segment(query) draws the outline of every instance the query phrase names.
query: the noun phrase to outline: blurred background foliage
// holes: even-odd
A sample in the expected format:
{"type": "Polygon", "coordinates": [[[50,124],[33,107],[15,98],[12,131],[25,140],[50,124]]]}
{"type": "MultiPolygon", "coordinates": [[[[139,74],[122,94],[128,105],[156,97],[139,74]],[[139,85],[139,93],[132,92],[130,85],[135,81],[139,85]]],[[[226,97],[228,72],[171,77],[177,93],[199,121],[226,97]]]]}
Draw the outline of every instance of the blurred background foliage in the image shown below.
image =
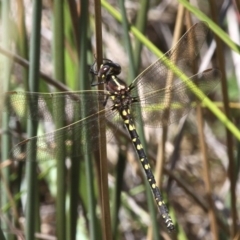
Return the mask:
{"type": "Polygon", "coordinates": [[[0,239],[128,239],[239,239],[240,186],[239,175],[239,111],[240,65],[239,50],[239,19],[240,1],[221,0],[188,1],[180,0],[102,1],[101,10],[102,16],[97,12],[98,1],[62,0],[48,1],[32,0],[2,0],[0,4],[1,12],[1,43],[0,47],[1,71],[1,100],[0,108],[3,116],[1,120],[1,173],[0,177],[1,189],[1,224],[0,239]],[[160,186],[176,227],[176,232],[169,234],[163,224],[149,193],[148,186],[144,182],[145,177],[131,144],[124,134],[117,135],[117,144],[107,144],[107,162],[102,166],[89,147],[88,158],[71,159],[60,156],[52,160],[42,162],[40,158],[33,165],[20,161],[12,161],[9,157],[10,150],[14,145],[32,135],[42,135],[55,127],[60,128],[68,123],[54,119],[54,111],[49,113],[55,122],[51,126],[40,120],[31,132],[25,113],[26,104],[15,106],[16,116],[10,116],[4,105],[4,96],[7,91],[33,91],[53,93],[63,91],[75,91],[91,89],[92,76],[88,72],[97,55],[96,42],[102,46],[104,58],[108,58],[120,64],[122,68],[120,78],[129,83],[148,66],[158,59],[159,55],[148,45],[147,40],[138,36],[137,29],[162,52],[167,52],[173,45],[175,33],[179,32],[178,39],[193,24],[200,20],[207,22],[211,30],[196,63],[207,68],[218,68],[222,73],[221,85],[208,97],[215,103],[215,107],[226,113],[232,125],[214,114],[203,105],[199,109],[195,108],[181,122],[170,125],[167,132],[163,129],[144,128],[145,146],[152,168],[160,186]],[[101,179],[101,174],[107,174],[108,186],[101,179]],[[157,165],[162,151],[163,167],[157,165]],[[95,30],[98,26],[102,26],[102,36],[95,30]],[[129,54],[132,46],[134,55],[129,54]],[[212,33],[218,36],[217,41],[212,33]]]}

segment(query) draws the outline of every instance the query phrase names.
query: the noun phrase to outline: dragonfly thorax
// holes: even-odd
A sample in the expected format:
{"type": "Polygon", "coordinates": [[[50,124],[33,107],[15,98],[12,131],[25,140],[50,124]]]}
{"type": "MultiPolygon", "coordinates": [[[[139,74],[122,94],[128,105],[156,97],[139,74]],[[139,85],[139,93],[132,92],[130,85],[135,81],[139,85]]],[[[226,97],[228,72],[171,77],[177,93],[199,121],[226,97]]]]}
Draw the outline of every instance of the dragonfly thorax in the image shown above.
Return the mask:
{"type": "Polygon", "coordinates": [[[123,94],[127,91],[129,91],[129,89],[126,83],[122,80],[118,78],[114,75],[110,76],[106,79],[106,89],[110,92],[120,92],[118,93],[123,94]]]}
{"type": "Polygon", "coordinates": [[[107,82],[106,89],[107,89],[111,99],[113,103],[113,109],[117,109],[119,111],[124,110],[122,109],[128,108],[130,107],[135,98],[134,99],[131,95],[131,89],[127,86],[125,82],[116,77],[111,80],[107,82]]]}

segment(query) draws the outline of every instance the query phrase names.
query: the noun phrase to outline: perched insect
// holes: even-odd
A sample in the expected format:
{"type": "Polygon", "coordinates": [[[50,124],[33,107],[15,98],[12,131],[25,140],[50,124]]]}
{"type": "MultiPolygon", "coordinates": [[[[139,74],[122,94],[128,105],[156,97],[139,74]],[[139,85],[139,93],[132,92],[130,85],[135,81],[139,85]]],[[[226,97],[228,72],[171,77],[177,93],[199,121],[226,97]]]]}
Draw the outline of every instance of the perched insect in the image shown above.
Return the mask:
{"type": "Polygon", "coordinates": [[[57,154],[68,154],[77,156],[81,156],[87,154],[85,145],[90,143],[92,152],[98,148],[98,141],[99,135],[97,131],[97,119],[101,118],[105,119],[107,139],[110,140],[114,135],[115,131],[123,126],[127,129],[142,165],[158,207],[160,213],[169,231],[174,230],[174,224],[169,215],[161,193],[157,185],[148,160],[136,130],[135,123],[141,118],[144,125],[154,127],[166,126],[177,121],[183,116],[187,114],[193,106],[191,102],[198,101],[192,92],[193,88],[198,88],[206,94],[212,92],[218,83],[221,77],[221,73],[216,69],[209,69],[201,73],[191,76],[191,67],[205,39],[209,27],[205,23],[201,22],[194,25],[165,56],[183,72],[191,78],[192,85],[188,86],[177,77],[163,63],[160,59],[151,65],[136,78],[129,86],[122,80],[117,77],[121,71],[120,65],[105,58],[99,70],[96,69],[96,63],[92,65],[90,72],[95,75],[101,78],[101,82],[92,85],[104,84],[106,89],[102,91],[96,90],[70,92],[50,93],[13,92],[9,92],[6,96],[8,105],[12,111],[17,112],[23,115],[24,109],[19,108],[19,106],[27,105],[31,106],[31,111],[28,111],[28,118],[37,120],[41,118],[46,121],[52,120],[51,114],[53,111],[57,118],[63,118],[69,123],[67,126],[41,136],[32,137],[20,143],[13,148],[12,153],[14,158],[20,160],[25,158],[28,153],[28,150],[23,151],[23,146],[32,141],[36,141],[37,160],[43,160],[54,159],[57,154]],[[56,104],[64,99],[65,105],[65,116],[56,106],[56,104]],[[65,146],[57,147],[56,141],[63,136],[65,136],[65,146]],[[70,152],[73,141],[79,142],[79,149],[75,149],[74,153],[70,152]],[[97,107],[100,102],[105,108],[99,112],[97,107]],[[167,82],[171,74],[171,83],[167,82]],[[75,118],[80,120],[74,122],[75,118]]]}

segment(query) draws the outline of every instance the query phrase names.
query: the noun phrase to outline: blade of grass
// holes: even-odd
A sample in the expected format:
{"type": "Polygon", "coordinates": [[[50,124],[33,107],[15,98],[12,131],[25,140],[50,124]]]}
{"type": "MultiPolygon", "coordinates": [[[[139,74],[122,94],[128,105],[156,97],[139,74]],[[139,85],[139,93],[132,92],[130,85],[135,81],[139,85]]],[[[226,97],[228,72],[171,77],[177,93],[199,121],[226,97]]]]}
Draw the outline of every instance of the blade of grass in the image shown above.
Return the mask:
{"type": "MultiPolygon", "coordinates": [[[[36,227],[36,222],[38,221],[39,217],[37,191],[38,187],[37,183],[36,164],[36,145],[32,140],[28,146],[30,155],[27,158],[27,162],[26,166],[27,176],[27,188],[28,192],[27,195],[26,226],[26,239],[29,240],[35,239],[34,238],[35,231],[39,231],[39,226],[36,227]]],[[[37,92],[39,83],[39,73],[40,51],[40,42],[41,36],[40,38],[41,28],[41,22],[42,0],[34,0],[33,3],[33,16],[32,31],[30,43],[30,61],[31,63],[29,71],[29,90],[33,92],[37,92]]],[[[37,133],[37,129],[38,123],[29,119],[28,124],[27,132],[29,137],[35,136],[37,133]]],[[[31,108],[36,106],[29,106],[29,111],[31,111],[31,108]]]]}
{"type": "MultiPolygon", "coordinates": [[[[230,205],[231,211],[232,222],[231,227],[231,236],[233,239],[235,235],[237,230],[237,218],[236,197],[236,190],[234,170],[235,169],[234,160],[233,147],[234,145],[233,138],[230,131],[226,128],[226,141],[228,157],[229,161],[228,172],[228,176],[231,184],[230,185],[230,189],[231,207],[230,205]]],[[[222,89],[221,87],[222,92],[224,107],[224,111],[227,117],[230,119],[231,117],[229,106],[229,102],[228,89],[226,72],[225,67],[225,60],[223,50],[223,45],[218,36],[215,36],[216,44],[217,45],[216,52],[216,56],[218,61],[218,65],[220,68],[222,72],[222,79],[221,83],[222,85],[222,89]]],[[[216,4],[214,1],[210,0],[209,2],[211,13],[213,19],[217,24],[218,20],[216,9],[216,4]]]]}
{"type": "Polygon", "coordinates": [[[3,233],[1,227],[2,229],[2,224],[0,227],[0,239],[5,240],[6,240],[6,239],[3,233]]]}
{"type": "MultiPolygon", "coordinates": [[[[10,147],[10,139],[8,126],[9,124],[9,114],[6,108],[6,112],[3,112],[1,116],[2,116],[2,132],[3,130],[1,145],[1,162],[5,161],[9,157],[10,147]]],[[[2,17],[2,22],[3,30],[2,28],[3,43],[4,47],[8,49],[9,47],[10,40],[9,23],[9,15],[8,13],[10,9],[9,1],[7,0],[6,0],[2,2],[2,13],[1,11],[2,17]]],[[[1,94],[3,97],[3,93],[8,91],[9,89],[9,83],[11,63],[11,59],[1,56],[1,64],[3,67],[1,74],[2,82],[3,80],[1,87],[1,94]]],[[[8,203],[8,198],[6,189],[4,184],[2,184],[2,179],[0,182],[0,208],[8,203]]],[[[6,182],[10,181],[9,177],[10,177],[9,167],[8,169],[7,167],[2,169],[1,175],[6,182]]],[[[7,224],[5,221],[1,221],[0,226],[0,228],[7,229],[7,224]]],[[[1,111],[5,106],[3,106],[3,101],[1,101],[0,107],[1,111]]],[[[11,213],[7,212],[9,213],[5,213],[8,218],[10,214],[11,213]]],[[[6,233],[5,236],[7,237],[11,237],[6,233]]],[[[3,234],[1,230],[2,236],[3,234]]]]}
{"type": "MultiPolygon", "coordinates": [[[[86,90],[90,88],[89,74],[87,65],[87,61],[88,31],[88,22],[89,18],[88,9],[88,1],[81,1],[81,16],[79,24],[80,26],[80,67],[79,84],[81,90],[86,90]]],[[[97,219],[95,210],[96,208],[96,201],[94,195],[94,185],[93,178],[94,180],[93,169],[92,161],[91,146],[89,141],[86,145],[88,155],[85,155],[84,158],[86,169],[86,178],[87,188],[86,186],[87,194],[87,199],[89,223],[90,239],[94,240],[98,239],[99,235],[97,233],[97,225],[96,227],[97,219]]],[[[80,109],[81,109],[82,118],[86,117],[87,111],[86,106],[81,105],[80,109]]],[[[81,134],[83,140],[84,139],[89,140],[90,133],[85,131],[81,134]]],[[[82,102],[88,102],[86,100],[82,102]]]]}
{"type": "Polygon", "coordinates": [[[75,28],[79,28],[78,21],[79,23],[78,9],[77,2],[74,0],[66,0],[68,1],[64,1],[64,27],[65,39],[64,37],[65,45],[65,70],[66,74],[65,78],[65,84],[72,90],[70,91],[76,90],[77,80],[77,75],[79,71],[79,56],[78,58],[79,50],[79,36],[74,35],[79,33],[79,29],[75,29],[75,28]]]}
{"type": "MultiPolygon", "coordinates": [[[[103,239],[108,240],[112,238],[111,224],[110,213],[109,201],[108,180],[108,166],[106,154],[106,130],[105,123],[103,119],[99,119],[98,123],[99,139],[99,152],[100,160],[99,164],[100,182],[100,191],[102,211],[102,221],[103,239]]],[[[100,0],[95,0],[95,20],[96,40],[97,60],[97,64],[98,70],[102,62],[102,28],[101,23],[102,19],[101,14],[101,5],[100,0]]],[[[98,90],[103,90],[104,88],[103,84],[98,84],[98,90]]],[[[98,104],[98,110],[102,110],[103,108],[102,104],[98,104]]],[[[102,81],[99,78],[98,81],[102,81]]]]}
{"type": "Polygon", "coordinates": [[[118,232],[118,225],[119,219],[118,215],[121,204],[121,194],[123,179],[124,179],[123,177],[126,164],[126,151],[120,150],[118,154],[118,159],[116,167],[117,171],[116,172],[115,178],[116,180],[114,186],[113,198],[112,217],[112,228],[115,235],[115,237],[118,232]]]}
{"type": "Polygon", "coordinates": [[[69,8],[70,11],[69,11],[71,19],[71,27],[73,28],[74,34],[75,43],[76,43],[77,52],[79,52],[79,31],[78,18],[79,20],[78,11],[78,4],[80,4],[73,0],[68,0],[69,8]]]}
{"type": "MultiPolygon", "coordinates": [[[[149,5],[149,1],[147,0],[141,0],[140,3],[140,9],[137,16],[136,26],[139,31],[144,33],[145,31],[147,20],[147,16],[149,5]]],[[[135,39],[135,46],[133,56],[134,54],[134,62],[136,71],[138,71],[141,61],[141,55],[142,43],[137,39],[135,39]]]]}
{"type": "MultiPolygon", "coordinates": [[[[65,58],[66,78],[66,82],[69,87],[73,90],[79,90],[79,83],[77,77],[78,72],[79,74],[79,37],[83,35],[79,35],[79,24],[81,24],[81,20],[79,21],[79,17],[77,9],[77,2],[74,0],[67,0],[68,4],[64,9],[65,16],[64,20],[65,28],[65,43],[66,47],[65,58]],[[68,33],[72,33],[73,31],[73,35],[68,33]]],[[[73,131],[72,142],[72,147],[71,166],[69,174],[69,207],[67,223],[67,239],[76,239],[77,234],[78,214],[79,194],[81,195],[79,192],[80,178],[82,174],[85,178],[85,172],[81,174],[80,164],[80,160],[77,156],[77,154],[75,154],[80,147],[80,141],[74,141],[74,139],[81,139],[81,137],[74,136],[77,132],[73,131]]],[[[74,111],[74,121],[80,120],[79,119],[81,108],[79,105],[74,111]]],[[[85,13],[86,9],[81,6],[81,14],[85,13]]],[[[82,203],[83,207],[84,209],[84,203],[82,203]]],[[[85,197],[85,191],[83,195],[85,197]]]]}
{"type": "MultiPolygon", "coordinates": [[[[64,2],[65,1],[61,0],[54,1],[53,16],[54,20],[53,27],[54,34],[53,43],[54,67],[54,74],[55,78],[59,79],[60,82],[65,83],[65,74],[64,41],[64,2]]],[[[66,240],[66,213],[65,207],[66,195],[65,178],[66,174],[65,159],[65,154],[62,153],[56,156],[57,164],[57,189],[56,210],[57,236],[59,240],[66,240]]],[[[63,116],[65,114],[64,101],[64,98],[56,103],[56,108],[59,112],[55,115],[53,110],[53,114],[56,130],[64,126],[64,120],[60,119],[57,117],[60,111],[63,116]]],[[[63,135],[57,139],[56,143],[59,148],[65,149],[65,139],[63,135]]]]}

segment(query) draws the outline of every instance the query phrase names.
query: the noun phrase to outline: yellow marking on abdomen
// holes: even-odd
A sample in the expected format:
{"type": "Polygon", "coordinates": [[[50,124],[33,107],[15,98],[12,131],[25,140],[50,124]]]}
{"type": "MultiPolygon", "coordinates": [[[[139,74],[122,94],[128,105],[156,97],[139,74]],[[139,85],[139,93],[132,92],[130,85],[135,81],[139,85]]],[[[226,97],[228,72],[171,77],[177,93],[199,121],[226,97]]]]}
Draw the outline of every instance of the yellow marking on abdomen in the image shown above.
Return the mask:
{"type": "Polygon", "coordinates": [[[138,144],[137,147],[138,150],[142,149],[142,145],[140,144],[138,144]]]}
{"type": "Polygon", "coordinates": [[[132,131],[135,129],[134,125],[129,125],[129,130],[132,131]]]}
{"type": "Polygon", "coordinates": [[[160,206],[161,206],[165,203],[163,201],[159,201],[158,204],[160,206]]]}
{"type": "Polygon", "coordinates": [[[123,110],[122,112],[123,116],[126,116],[127,114],[126,110],[123,110]]]}

